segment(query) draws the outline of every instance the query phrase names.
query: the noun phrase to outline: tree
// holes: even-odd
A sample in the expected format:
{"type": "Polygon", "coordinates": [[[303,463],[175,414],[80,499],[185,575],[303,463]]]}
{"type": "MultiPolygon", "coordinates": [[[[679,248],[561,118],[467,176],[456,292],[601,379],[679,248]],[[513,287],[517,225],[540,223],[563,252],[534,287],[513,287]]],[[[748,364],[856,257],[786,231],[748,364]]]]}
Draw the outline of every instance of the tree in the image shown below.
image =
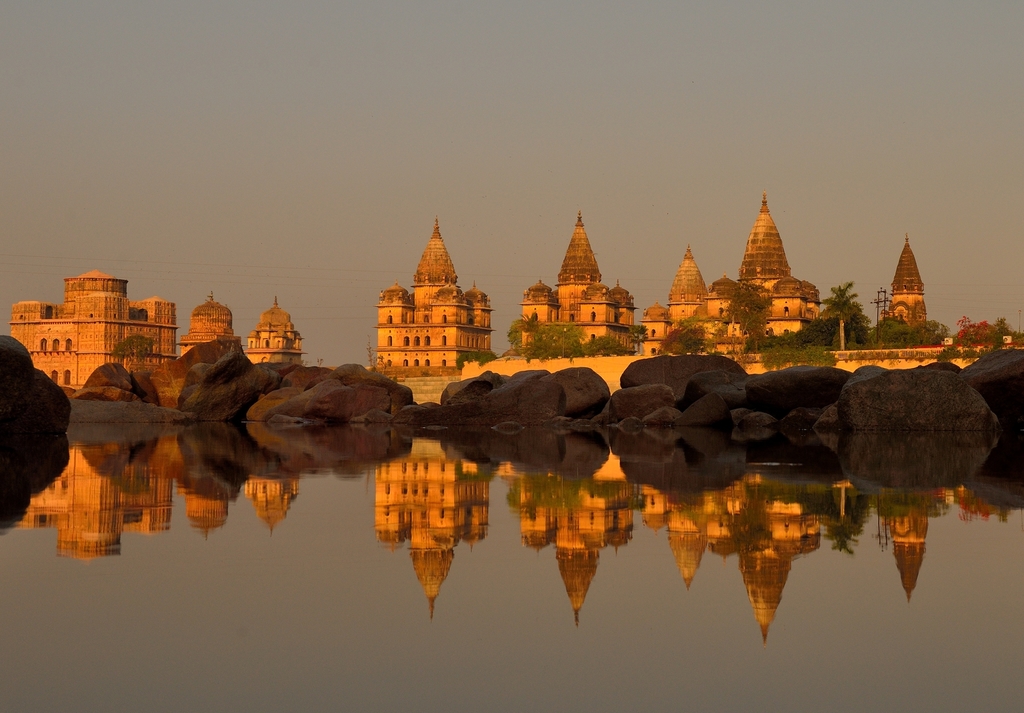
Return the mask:
{"type": "Polygon", "coordinates": [[[584,331],[573,322],[540,323],[535,317],[525,320],[517,320],[511,324],[508,334],[509,342],[514,350],[527,359],[550,359],[564,357],[578,357],[584,355],[583,347],[584,331]]]}
{"type": "Polygon", "coordinates": [[[845,322],[849,320],[858,314],[863,314],[862,305],[856,301],[858,295],[852,291],[854,284],[852,281],[831,288],[831,296],[822,301],[825,306],[823,317],[836,317],[839,321],[839,351],[845,351],[846,343],[845,322]]]}
{"type": "Polygon", "coordinates": [[[142,363],[146,357],[152,353],[154,342],[152,338],[137,334],[128,337],[114,347],[111,353],[113,357],[122,363],[130,371],[133,367],[142,363]]]}
{"type": "Polygon", "coordinates": [[[736,323],[742,332],[748,335],[752,349],[756,351],[765,334],[769,310],[771,306],[771,297],[768,292],[758,285],[752,283],[740,282],[735,289],[726,311],[726,315],[730,322],[736,323]]]}
{"type": "Polygon", "coordinates": [[[707,342],[705,328],[699,320],[690,318],[681,320],[667,332],[662,343],[662,352],[675,355],[704,353],[707,349],[707,342]]]}
{"type": "Polygon", "coordinates": [[[624,356],[634,353],[632,348],[624,344],[614,336],[606,335],[583,342],[582,347],[584,355],[589,356],[624,356]]]}
{"type": "Polygon", "coordinates": [[[647,329],[642,325],[631,325],[629,331],[629,338],[633,349],[632,354],[640,353],[642,345],[646,340],[647,336],[647,329]]]}

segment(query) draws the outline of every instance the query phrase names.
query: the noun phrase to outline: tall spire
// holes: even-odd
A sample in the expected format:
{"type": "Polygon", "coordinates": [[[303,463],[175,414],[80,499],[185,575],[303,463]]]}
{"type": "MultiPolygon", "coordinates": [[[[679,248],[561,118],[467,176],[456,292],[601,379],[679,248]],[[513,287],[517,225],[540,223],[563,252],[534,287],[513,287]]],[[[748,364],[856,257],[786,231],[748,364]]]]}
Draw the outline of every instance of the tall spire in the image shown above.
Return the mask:
{"type": "Polygon", "coordinates": [[[892,284],[892,290],[894,294],[898,292],[923,292],[923,283],[914,254],[909,244],[909,235],[905,233],[905,243],[902,250],[892,284]]]}
{"type": "Polygon", "coordinates": [[[768,208],[766,192],[763,192],[762,206],[749,235],[739,274],[739,280],[762,279],[776,279],[790,276],[791,272],[780,235],[768,208]]]}
{"type": "Polygon", "coordinates": [[[442,285],[455,284],[458,279],[451,259],[440,232],[438,219],[435,217],[433,232],[423,253],[414,277],[414,285],[442,285]]]}
{"type": "Polygon", "coordinates": [[[700,271],[694,259],[690,246],[688,245],[683,259],[680,264],[670,290],[669,297],[669,303],[690,302],[699,302],[707,295],[707,288],[700,271]]]}
{"type": "Polygon", "coordinates": [[[583,224],[581,211],[579,211],[577,221],[558,276],[558,284],[565,284],[578,283],[589,284],[600,282],[601,276],[596,259],[590,244],[583,224]]]}

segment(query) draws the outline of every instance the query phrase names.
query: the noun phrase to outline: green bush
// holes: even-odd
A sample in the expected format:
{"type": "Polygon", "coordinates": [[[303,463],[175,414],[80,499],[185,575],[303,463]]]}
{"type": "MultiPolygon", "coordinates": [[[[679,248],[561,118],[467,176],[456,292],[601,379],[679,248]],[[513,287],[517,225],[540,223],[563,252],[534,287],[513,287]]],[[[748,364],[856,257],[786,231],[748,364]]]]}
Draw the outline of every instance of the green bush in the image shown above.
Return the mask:
{"type": "Polygon", "coordinates": [[[498,358],[494,352],[490,351],[476,351],[472,352],[462,353],[457,356],[456,363],[456,367],[461,370],[469,362],[474,362],[482,366],[498,358]]]}
{"type": "Polygon", "coordinates": [[[761,355],[762,363],[766,370],[776,370],[796,365],[831,366],[836,364],[834,353],[821,346],[810,346],[806,347],[778,347],[762,350],[761,355]]]}

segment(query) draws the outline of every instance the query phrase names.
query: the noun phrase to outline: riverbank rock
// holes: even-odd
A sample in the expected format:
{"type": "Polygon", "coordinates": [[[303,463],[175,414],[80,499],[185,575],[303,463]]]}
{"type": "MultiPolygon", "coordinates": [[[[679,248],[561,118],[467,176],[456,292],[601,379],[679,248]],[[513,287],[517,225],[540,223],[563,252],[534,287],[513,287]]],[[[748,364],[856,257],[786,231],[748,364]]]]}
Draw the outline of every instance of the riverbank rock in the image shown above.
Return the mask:
{"type": "Polygon", "coordinates": [[[302,416],[303,418],[331,423],[346,423],[373,410],[389,412],[391,407],[391,397],[386,389],[372,384],[361,383],[354,386],[330,385],[334,388],[313,389],[309,391],[314,394],[306,403],[302,416]]]}
{"type": "Polygon", "coordinates": [[[714,370],[695,373],[689,378],[681,404],[684,409],[710,393],[717,393],[723,399],[730,409],[742,408],[747,406],[746,388],[747,374],[721,370],[714,370]]]}
{"type": "Polygon", "coordinates": [[[566,396],[565,415],[572,418],[588,418],[599,414],[606,404],[610,397],[610,390],[604,379],[597,374],[594,370],[587,367],[575,367],[558,371],[542,377],[543,381],[559,384],[565,392],[566,396]]]}
{"type": "Polygon", "coordinates": [[[179,404],[179,397],[185,385],[185,379],[192,366],[198,363],[214,363],[227,353],[241,353],[241,345],[235,342],[213,340],[195,346],[179,358],[162,364],[150,373],[150,381],[156,393],[156,402],[160,407],[177,408],[179,404]]]}
{"type": "Polygon", "coordinates": [[[504,384],[478,399],[456,404],[447,404],[430,408],[419,406],[403,408],[395,417],[393,424],[425,427],[458,425],[473,426],[493,426],[506,421],[515,421],[524,426],[539,426],[556,417],[564,415],[566,398],[564,389],[558,384],[541,380],[531,380],[504,384]]]}
{"type": "Polygon", "coordinates": [[[645,416],[665,406],[675,406],[676,397],[672,389],[669,385],[661,383],[653,383],[621,389],[610,395],[608,417],[610,423],[615,423],[631,417],[641,419],[645,416]]]}
{"type": "Polygon", "coordinates": [[[134,371],[130,373],[132,381],[132,391],[144,402],[156,404],[158,400],[158,395],[156,389],[151,380],[151,372],[147,371],[134,371]]]}
{"type": "Polygon", "coordinates": [[[713,392],[705,395],[690,405],[673,424],[680,427],[691,427],[714,426],[725,424],[731,424],[731,413],[727,403],[722,396],[717,393],[713,392]]]}
{"type": "Polygon", "coordinates": [[[752,411],[739,419],[733,430],[732,436],[733,440],[742,442],[768,440],[776,436],[778,429],[778,420],[770,414],[757,411],[752,411]]]}
{"type": "Polygon", "coordinates": [[[843,386],[851,376],[850,372],[832,367],[796,366],[776,371],[749,377],[746,383],[746,397],[751,408],[780,417],[799,407],[823,408],[837,401],[843,386]]]}
{"type": "Polygon", "coordinates": [[[822,416],[824,409],[818,408],[799,407],[793,410],[783,418],[779,420],[779,430],[785,433],[812,431],[815,425],[822,416]]]}
{"type": "Polygon", "coordinates": [[[29,352],[20,342],[6,335],[0,335],[0,421],[12,419],[26,409],[29,393],[32,389],[35,370],[29,352]]]}
{"type": "Polygon", "coordinates": [[[647,427],[672,427],[677,419],[684,415],[679,410],[672,406],[664,406],[645,416],[642,420],[643,425],[647,427]]]}
{"type": "Polygon", "coordinates": [[[111,402],[76,400],[70,404],[70,423],[78,424],[89,423],[139,423],[162,424],[179,424],[188,423],[194,420],[191,414],[181,412],[176,409],[164,408],[140,401],[126,402],[111,402]]]}
{"type": "Polygon", "coordinates": [[[288,371],[284,376],[281,382],[281,388],[299,387],[304,391],[329,377],[334,371],[325,367],[303,366],[300,365],[288,371]]]}
{"type": "Polygon", "coordinates": [[[131,392],[133,388],[132,378],[128,371],[119,363],[105,363],[95,369],[83,384],[83,388],[96,388],[109,387],[131,392]]]}
{"type": "Polygon", "coordinates": [[[245,419],[249,421],[263,421],[267,420],[269,411],[275,407],[303,393],[302,387],[283,387],[270,392],[262,396],[250,407],[246,413],[245,419]]]}
{"type": "Polygon", "coordinates": [[[711,371],[724,371],[741,375],[746,375],[745,369],[736,362],[726,357],[718,355],[683,355],[679,356],[661,355],[633,362],[625,370],[620,378],[620,385],[623,389],[652,384],[664,384],[672,388],[677,402],[684,398],[688,380],[696,373],[711,371]]]}
{"type": "Polygon", "coordinates": [[[1000,350],[985,355],[961,371],[959,375],[962,380],[980,394],[1006,428],[1017,429],[1024,420],[1024,350],[1000,350]]]}
{"type": "Polygon", "coordinates": [[[357,364],[340,365],[328,378],[339,381],[342,385],[349,386],[364,383],[387,389],[391,400],[390,413],[397,414],[403,407],[414,403],[413,394],[411,389],[377,372],[372,372],[357,364]]]}
{"type": "Polygon", "coordinates": [[[999,421],[982,396],[957,375],[946,371],[913,369],[891,371],[853,385],[842,391],[837,403],[838,420],[841,430],[858,431],[994,431],[999,429],[999,421]]]}
{"type": "Polygon", "coordinates": [[[838,416],[838,409],[836,404],[832,404],[824,409],[818,419],[813,426],[813,430],[817,433],[831,433],[838,432],[841,428],[838,416]]]}
{"type": "Polygon", "coordinates": [[[63,390],[58,386],[42,371],[33,370],[30,380],[24,408],[11,419],[0,421],[0,433],[19,434],[65,434],[69,423],[71,404],[63,390]]]}
{"type": "Polygon", "coordinates": [[[503,385],[507,381],[506,377],[494,373],[490,371],[485,371],[476,377],[469,379],[449,383],[443,391],[440,397],[440,405],[445,405],[455,396],[468,388],[473,389],[458,400],[471,400],[490,392],[494,388],[503,385]]]}
{"type": "Polygon", "coordinates": [[[275,390],[280,383],[281,377],[272,371],[258,368],[241,352],[229,351],[212,366],[205,371],[195,390],[181,406],[181,410],[191,412],[199,421],[231,421],[241,419],[262,394],[275,390]]]}
{"type": "Polygon", "coordinates": [[[140,400],[136,394],[129,390],[125,390],[112,386],[95,386],[93,387],[85,387],[74,392],[70,398],[74,400],[106,401],[110,402],[127,402],[140,400]]]}

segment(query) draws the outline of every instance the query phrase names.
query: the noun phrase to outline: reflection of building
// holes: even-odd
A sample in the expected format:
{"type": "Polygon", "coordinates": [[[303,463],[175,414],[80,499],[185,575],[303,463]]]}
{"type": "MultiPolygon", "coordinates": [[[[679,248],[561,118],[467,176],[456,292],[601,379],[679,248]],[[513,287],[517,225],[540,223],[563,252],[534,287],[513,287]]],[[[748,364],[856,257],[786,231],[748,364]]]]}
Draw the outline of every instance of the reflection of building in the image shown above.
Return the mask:
{"type": "Polygon", "coordinates": [[[245,495],[252,503],[257,515],[268,527],[272,533],[276,524],[284,520],[292,502],[297,498],[299,490],[299,477],[292,476],[287,478],[267,478],[251,477],[245,482],[244,489],[245,495]]]}
{"type": "Polygon", "coordinates": [[[924,299],[923,282],[913,253],[909,245],[909,237],[906,235],[904,246],[900,256],[892,283],[892,298],[889,308],[882,316],[904,321],[912,324],[921,323],[927,320],[926,309],[924,299]]]}
{"type": "Polygon", "coordinates": [[[273,306],[262,314],[256,327],[248,336],[248,347],[245,354],[255,363],[269,362],[274,363],[302,363],[302,337],[296,330],[289,313],[278,306],[277,298],[275,295],[273,306]]]}
{"type": "Polygon", "coordinates": [[[555,322],[574,323],[583,330],[586,340],[610,336],[627,346],[631,345],[630,328],[633,324],[634,303],[632,295],[617,283],[612,289],[601,283],[602,276],[594,253],[589,242],[580,213],[558,275],[558,280],[554,290],[540,281],[525,291],[522,305],[522,319],[548,323],[555,322]]]}
{"type": "Polygon", "coordinates": [[[660,353],[664,335],[678,320],[692,317],[707,318],[720,324],[728,320],[729,306],[738,284],[754,285],[762,289],[771,298],[766,333],[779,335],[798,330],[819,315],[820,297],[815,284],[793,278],[779,231],[770,213],[764,193],[761,209],[748,237],[744,254],[740,267],[738,283],[724,275],[706,288],[689,246],[670,290],[668,309],[657,304],[645,310],[642,322],[647,333],[644,349],[645,354],[660,353]]]}
{"type": "Polygon", "coordinates": [[[903,516],[887,518],[887,523],[893,546],[893,552],[900,575],[902,585],[909,603],[921,569],[925,553],[925,540],[928,528],[928,517],[926,511],[910,512],[903,516]]]}
{"type": "Polygon", "coordinates": [[[44,371],[58,384],[79,388],[96,368],[105,363],[116,361],[111,354],[116,346],[130,336],[140,335],[153,340],[152,354],[143,361],[150,368],[176,357],[175,332],[175,304],[154,296],[140,301],[129,301],[127,294],[127,281],[93,270],[77,277],[65,278],[64,302],[60,304],[31,301],[18,302],[12,306],[11,335],[27,348],[37,369],[44,371]]]}
{"type": "Polygon", "coordinates": [[[194,345],[216,340],[231,342],[241,345],[241,338],[233,334],[233,317],[230,308],[214,300],[212,291],[205,302],[192,310],[189,331],[181,339],[182,354],[187,353],[194,345]]]}
{"type": "Polygon", "coordinates": [[[408,540],[414,570],[427,597],[431,618],[434,610],[434,603],[451,566],[455,547],[461,540],[472,544],[486,537],[488,527],[489,481],[478,474],[473,464],[448,459],[437,440],[415,439],[409,455],[377,466],[375,481],[375,528],[377,539],[393,548],[408,540]]]}
{"type": "Polygon", "coordinates": [[[631,538],[633,525],[631,504],[632,486],[624,480],[599,480],[591,479],[571,481],[545,475],[541,476],[524,476],[519,482],[519,510],[522,544],[538,550],[550,544],[555,543],[557,564],[578,625],[580,611],[597,570],[600,549],[609,546],[617,548],[628,543],[631,538]]]}
{"type": "Polygon", "coordinates": [[[169,529],[173,502],[173,478],[163,469],[161,456],[174,455],[170,451],[176,447],[174,437],[159,439],[149,457],[130,463],[119,462],[119,447],[93,446],[72,446],[70,453],[70,461],[63,474],[48,487],[33,498],[21,523],[22,528],[54,528],[58,530],[57,547],[58,555],[84,559],[120,554],[121,532],[157,533],[169,529]]]}
{"type": "Polygon", "coordinates": [[[491,350],[491,308],[488,296],[476,287],[475,281],[471,290],[463,292],[457,283],[458,278],[435,219],[434,229],[415,272],[412,295],[397,283],[381,292],[378,305],[377,346],[379,365],[389,370],[400,371],[408,366],[418,371],[454,368],[459,354],[491,350]]]}

